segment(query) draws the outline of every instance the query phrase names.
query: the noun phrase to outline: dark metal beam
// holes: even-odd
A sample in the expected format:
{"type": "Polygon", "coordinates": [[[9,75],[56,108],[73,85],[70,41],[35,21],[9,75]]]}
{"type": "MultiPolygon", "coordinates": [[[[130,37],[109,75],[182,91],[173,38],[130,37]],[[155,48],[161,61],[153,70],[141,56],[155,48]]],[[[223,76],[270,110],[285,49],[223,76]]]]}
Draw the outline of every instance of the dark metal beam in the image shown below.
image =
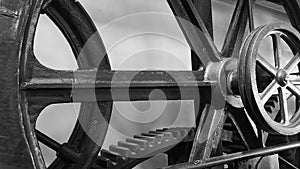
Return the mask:
{"type": "Polygon", "coordinates": [[[215,86],[216,82],[214,81],[206,81],[204,75],[204,71],[118,71],[90,70],[68,71],[59,71],[40,69],[38,71],[34,71],[33,78],[21,83],[21,89],[26,93],[26,97],[30,100],[34,99],[43,105],[47,103],[76,102],[85,101],[89,102],[94,101],[120,101],[165,100],[188,100],[199,99],[199,92],[208,99],[211,91],[210,88],[215,86]]]}
{"type": "Polygon", "coordinates": [[[33,78],[28,81],[21,84],[21,88],[24,90],[53,89],[68,89],[91,88],[102,89],[110,88],[114,89],[115,88],[149,88],[155,89],[156,88],[172,88],[176,87],[182,88],[199,87],[214,86],[216,81],[206,81],[204,75],[204,71],[107,71],[85,70],[80,70],[78,71],[58,71],[44,72],[43,76],[37,76],[33,78]]]}
{"type": "Polygon", "coordinates": [[[39,78],[34,78],[27,82],[23,82],[21,88],[25,92],[27,97],[31,97],[41,99],[38,103],[44,103],[41,101],[45,99],[52,103],[57,98],[57,103],[64,102],[76,102],[85,101],[89,102],[94,101],[126,101],[149,100],[186,100],[199,99],[198,91],[205,96],[209,97],[211,90],[209,89],[217,84],[213,81],[204,81],[204,72],[194,71],[146,71],[98,71],[77,71],[75,72],[59,72],[48,74],[50,78],[41,77],[39,78]],[[155,89],[159,89],[156,92],[155,89]]]}
{"type": "MultiPolygon", "coordinates": [[[[73,89],[61,89],[63,90],[58,89],[38,90],[27,92],[25,94],[29,102],[31,101],[36,105],[47,105],[57,103],[83,102],[114,101],[134,101],[169,100],[192,100],[197,99],[198,96],[194,94],[198,89],[194,87],[186,88],[179,90],[175,88],[160,88],[157,90],[149,88],[131,88],[127,89],[121,88],[115,88],[112,90],[108,88],[106,89],[73,89]]],[[[209,100],[211,88],[209,87],[204,87],[199,89],[199,92],[209,100]]]]}

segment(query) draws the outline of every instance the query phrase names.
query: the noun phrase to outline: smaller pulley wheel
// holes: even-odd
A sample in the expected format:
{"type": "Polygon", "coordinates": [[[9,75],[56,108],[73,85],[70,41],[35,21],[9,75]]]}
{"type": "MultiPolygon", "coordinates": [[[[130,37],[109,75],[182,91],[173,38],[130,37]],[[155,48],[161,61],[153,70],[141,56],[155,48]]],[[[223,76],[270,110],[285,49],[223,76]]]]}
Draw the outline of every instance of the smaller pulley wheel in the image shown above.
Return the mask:
{"type": "Polygon", "coordinates": [[[253,31],[246,39],[240,54],[238,73],[239,82],[239,88],[243,103],[249,115],[257,125],[267,132],[274,134],[293,135],[300,132],[300,113],[299,109],[300,91],[300,47],[300,33],[291,26],[285,23],[274,23],[259,28],[253,31]]]}

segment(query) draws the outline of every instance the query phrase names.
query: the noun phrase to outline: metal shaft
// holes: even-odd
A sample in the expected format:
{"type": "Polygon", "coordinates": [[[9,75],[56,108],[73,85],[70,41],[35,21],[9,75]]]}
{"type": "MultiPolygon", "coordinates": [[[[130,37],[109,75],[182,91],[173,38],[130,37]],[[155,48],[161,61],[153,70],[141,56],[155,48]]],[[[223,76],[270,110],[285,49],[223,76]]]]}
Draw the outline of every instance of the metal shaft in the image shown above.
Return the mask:
{"type": "Polygon", "coordinates": [[[215,166],[221,165],[235,161],[240,160],[242,160],[254,158],[260,156],[264,156],[278,153],[287,150],[300,147],[300,143],[299,141],[297,142],[284,144],[279,146],[274,146],[253,150],[252,150],[245,152],[240,152],[226,155],[218,157],[214,157],[209,159],[205,161],[196,161],[188,163],[184,163],[167,167],[162,169],[198,169],[207,168],[215,166]]]}

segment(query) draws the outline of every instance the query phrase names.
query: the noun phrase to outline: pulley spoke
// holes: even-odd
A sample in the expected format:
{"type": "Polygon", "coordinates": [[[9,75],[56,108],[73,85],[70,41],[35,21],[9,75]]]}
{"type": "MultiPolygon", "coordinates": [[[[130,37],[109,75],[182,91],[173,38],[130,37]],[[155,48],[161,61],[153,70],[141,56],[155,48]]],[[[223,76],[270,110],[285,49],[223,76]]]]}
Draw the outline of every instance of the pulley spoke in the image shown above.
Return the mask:
{"type": "Polygon", "coordinates": [[[280,35],[278,34],[273,34],[271,35],[273,44],[273,50],[275,65],[276,68],[280,68],[280,64],[281,48],[281,44],[280,35]]]}
{"type": "Polygon", "coordinates": [[[276,68],[272,65],[260,55],[257,55],[257,64],[266,71],[272,76],[275,77],[277,72],[276,68]]]}
{"type": "Polygon", "coordinates": [[[275,80],[273,80],[266,88],[262,93],[261,96],[261,101],[263,105],[265,104],[274,93],[278,88],[279,86],[275,80]]]}
{"type": "Polygon", "coordinates": [[[300,60],[300,56],[298,52],[287,64],[284,68],[288,73],[291,73],[295,67],[299,64],[300,60]]]}
{"type": "Polygon", "coordinates": [[[287,98],[288,98],[287,96],[286,89],[284,88],[279,88],[278,90],[279,94],[280,108],[282,123],[284,124],[288,124],[289,122],[289,115],[288,111],[287,98]]]}
{"type": "Polygon", "coordinates": [[[296,112],[298,112],[300,107],[300,98],[297,97],[295,102],[296,112]]]}
{"type": "Polygon", "coordinates": [[[288,90],[298,98],[300,98],[300,89],[292,83],[290,82],[288,82],[287,87],[288,90]]]}

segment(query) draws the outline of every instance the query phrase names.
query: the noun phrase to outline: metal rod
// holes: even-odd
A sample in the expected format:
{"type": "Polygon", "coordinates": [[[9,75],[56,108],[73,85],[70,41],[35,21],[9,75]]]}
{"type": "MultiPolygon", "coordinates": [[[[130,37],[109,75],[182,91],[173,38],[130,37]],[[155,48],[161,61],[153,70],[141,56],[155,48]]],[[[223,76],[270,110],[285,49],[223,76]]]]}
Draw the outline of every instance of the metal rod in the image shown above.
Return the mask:
{"type": "Polygon", "coordinates": [[[50,148],[57,152],[60,151],[60,150],[62,146],[63,145],[61,145],[57,142],[49,137],[43,133],[36,129],[36,131],[35,131],[38,141],[39,141],[50,148]]]}
{"type": "Polygon", "coordinates": [[[279,145],[281,146],[274,146],[252,150],[244,152],[240,152],[226,155],[217,157],[213,157],[208,159],[204,161],[200,161],[200,160],[192,162],[179,164],[177,165],[169,166],[162,169],[198,169],[207,168],[215,166],[221,165],[235,161],[242,160],[244,160],[254,158],[259,156],[263,156],[270,155],[287,150],[300,147],[300,141],[297,142],[290,143],[279,145]]]}
{"type": "Polygon", "coordinates": [[[288,161],[283,158],[284,157],[278,156],[279,160],[284,163],[292,169],[298,169],[298,167],[297,167],[288,161]]]}
{"type": "Polygon", "coordinates": [[[253,5],[251,1],[253,0],[247,0],[248,11],[249,19],[249,24],[250,32],[254,30],[254,22],[253,13],[253,8],[252,7],[253,5]]]}

